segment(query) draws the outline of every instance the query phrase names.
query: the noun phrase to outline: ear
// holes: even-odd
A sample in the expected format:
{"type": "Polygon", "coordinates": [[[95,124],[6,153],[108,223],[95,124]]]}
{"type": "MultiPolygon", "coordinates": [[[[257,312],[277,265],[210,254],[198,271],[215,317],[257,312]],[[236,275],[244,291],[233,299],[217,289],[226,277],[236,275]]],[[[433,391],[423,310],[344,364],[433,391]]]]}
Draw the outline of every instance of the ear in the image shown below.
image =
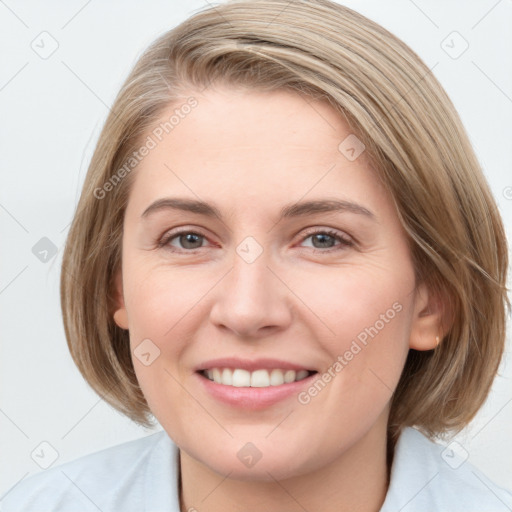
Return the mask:
{"type": "Polygon", "coordinates": [[[414,311],[412,320],[409,346],[413,349],[422,351],[435,349],[439,343],[441,343],[447,331],[443,326],[446,326],[446,316],[449,312],[447,297],[443,297],[433,294],[428,288],[424,282],[416,288],[415,296],[414,311]]]}
{"type": "Polygon", "coordinates": [[[114,299],[113,314],[113,318],[116,324],[121,328],[127,330],[128,328],[128,317],[126,309],[124,302],[123,292],[122,277],[122,269],[119,269],[115,276],[114,281],[114,286],[113,295],[114,299]]]}

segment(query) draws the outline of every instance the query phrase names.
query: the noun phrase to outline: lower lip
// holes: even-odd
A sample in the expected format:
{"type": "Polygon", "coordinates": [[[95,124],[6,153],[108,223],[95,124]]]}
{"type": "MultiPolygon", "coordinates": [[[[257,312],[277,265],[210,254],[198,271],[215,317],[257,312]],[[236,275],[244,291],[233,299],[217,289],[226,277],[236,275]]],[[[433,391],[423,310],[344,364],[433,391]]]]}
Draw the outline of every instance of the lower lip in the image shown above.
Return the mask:
{"type": "Polygon", "coordinates": [[[238,387],[220,384],[212,381],[197,371],[196,375],[208,393],[216,399],[226,404],[240,408],[255,410],[266,408],[290,397],[295,396],[305,387],[309,386],[318,374],[315,373],[301,380],[276,386],[262,387],[238,387]]]}

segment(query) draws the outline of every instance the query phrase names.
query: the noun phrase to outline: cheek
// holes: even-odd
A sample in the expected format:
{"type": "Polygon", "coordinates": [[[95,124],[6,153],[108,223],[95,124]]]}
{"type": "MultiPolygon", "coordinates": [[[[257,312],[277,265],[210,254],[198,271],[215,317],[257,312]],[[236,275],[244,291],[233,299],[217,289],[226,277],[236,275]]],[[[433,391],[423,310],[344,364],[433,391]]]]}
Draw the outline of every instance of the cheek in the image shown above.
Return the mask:
{"type": "Polygon", "coordinates": [[[367,265],[358,267],[343,267],[336,270],[331,269],[323,275],[319,274],[309,276],[294,283],[294,290],[299,297],[304,297],[307,306],[316,318],[317,334],[324,344],[331,347],[331,354],[346,349],[352,340],[357,339],[364,343],[370,332],[375,335],[375,329],[380,333],[398,332],[403,326],[403,321],[407,315],[403,313],[412,298],[411,290],[414,286],[414,274],[405,264],[401,270],[389,266],[375,265],[367,265]]]}
{"type": "Polygon", "coordinates": [[[134,270],[137,266],[132,264],[132,269],[127,268],[126,275],[130,277],[125,280],[125,297],[129,320],[130,344],[135,373],[151,409],[156,389],[160,388],[163,380],[168,381],[172,387],[173,377],[180,378],[172,362],[179,360],[188,343],[189,334],[182,329],[188,325],[189,315],[198,299],[202,287],[196,283],[192,287],[190,281],[177,272],[172,273],[155,270],[148,271],[134,270]]]}
{"type": "Polygon", "coordinates": [[[158,340],[163,340],[171,335],[175,339],[174,331],[181,329],[188,323],[188,319],[197,304],[208,292],[211,288],[211,273],[205,278],[192,268],[188,270],[180,269],[152,268],[144,272],[135,270],[131,272],[127,284],[127,306],[130,324],[130,331],[140,337],[154,337],[158,340]]]}
{"type": "MultiPolygon", "coordinates": [[[[401,269],[392,266],[370,265],[358,268],[352,267],[340,268],[337,273],[330,272],[329,286],[313,289],[306,280],[302,282],[302,295],[308,297],[308,306],[322,322],[315,320],[317,339],[327,357],[323,375],[330,391],[323,394],[326,400],[342,401],[357,416],[357,410],[362,414],[364,408],[384,403],[389,400],[400,376],[407,355],[412,311],[412,290],[414,285],[413,268],[404,264],[401,269]]],[[[324,400],[314,400],[319,404],[324,400]]]]}
{"type": "Polygon", "coordinates": [[[159,411],[159,401],[165,401],[166,406],[179,408],[181,404],[180,400],[188,400],[178,382],[185,382],[190,371],[189,356],[198,337],[198,332],[208,319],[208,312],[205,308],[207,295],[220,277],[210,269],[200,271],[196,268],[175,268],[150,265],[146,262],[134,260],[126,269],[125,296],[130,328],[130,343],[136,376],[150,407],[154,411],[159,411]],[[139,357],[141,353],[149,352],[151,356],[139,357]]]}

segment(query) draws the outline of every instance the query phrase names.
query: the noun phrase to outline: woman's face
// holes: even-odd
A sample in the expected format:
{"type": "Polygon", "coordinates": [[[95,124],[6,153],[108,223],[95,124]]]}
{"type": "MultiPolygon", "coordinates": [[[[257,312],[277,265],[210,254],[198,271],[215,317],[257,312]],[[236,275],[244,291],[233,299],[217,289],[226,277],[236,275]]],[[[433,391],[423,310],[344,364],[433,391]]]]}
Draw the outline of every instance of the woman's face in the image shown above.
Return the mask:
{"type": "Polygon", "coordinates": [[[376,430],[384,434],[391,395],[397,385],[411,341],[416,336],[423,306],[417,295],[409,249],[391,200],[369,164],[364,149],[341,118],[327,103],[307,99],[290,92],[249,92],[226,87],[194,95],[198,105],[175,118],[172,130],[161,136],[162,127],[183,103],[173,104],[142,140],[150,149],[137,166],[124,221],[122,279],[118,279],[119,308],[114,316],[118,325],[129,330],[133,362],[140,386],[155,417],[182,450],[211,470],[240,479],[282,478],[303,474],[332,462],[376,430]]]}

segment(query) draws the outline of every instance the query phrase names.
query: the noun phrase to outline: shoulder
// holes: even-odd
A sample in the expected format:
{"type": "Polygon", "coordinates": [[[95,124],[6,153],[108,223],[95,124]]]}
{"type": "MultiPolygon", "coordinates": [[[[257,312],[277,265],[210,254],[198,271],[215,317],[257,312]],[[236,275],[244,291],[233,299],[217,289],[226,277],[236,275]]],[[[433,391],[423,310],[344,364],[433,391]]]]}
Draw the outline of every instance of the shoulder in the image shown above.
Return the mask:
{"type": "Polygon", "coordinates": [[[495,484],[468,461],[468,454],[458,442],[454,441],[446,446],[431,441],[416,429],[406,427],[401,434],[397,443],[391,473],[390,485],[381,512],[389,512],[399,510],[403,512],[429,512],[433,510],[437,512],[504,512],[512,510],[512,492],[495,484]]]}
{"type": "Polygon", "coordinates": [[[175,464],[178,450],[165,431],[161,431],[146,437],[114,446],[43,471],[24,479],[6,492],[0,502],[0,511],[5,512],[41,512],[52,511],[73,512],[99,511],[106,512],[115,510],[132,511],[145,509],[147,483],[151,481],[152,501],[157,502],[164,500],[165,504],[170,503],[172,499],[170,482],[176,478],[175,464]],[[162,478],[166,480],[166,486],[156,485],[155,478],[162,478]],[[153,489],[160,489],[160,495],[155,494],[153,489]]]}

